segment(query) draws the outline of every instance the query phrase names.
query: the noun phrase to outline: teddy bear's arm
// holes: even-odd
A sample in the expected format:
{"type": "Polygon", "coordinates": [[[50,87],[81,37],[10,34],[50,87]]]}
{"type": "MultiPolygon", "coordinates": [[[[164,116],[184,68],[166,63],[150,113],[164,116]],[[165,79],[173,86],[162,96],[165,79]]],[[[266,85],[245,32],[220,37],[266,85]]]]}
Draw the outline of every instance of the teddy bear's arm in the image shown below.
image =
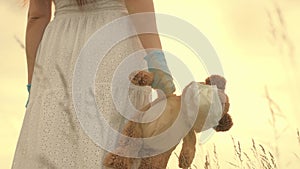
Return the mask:
{"type": "Polygon", "coordinates": [[[182,150],[181,148],[181,150],[179,158],[179,167],[182,168],[186,168],[186,169],[191,166],[193,160],[195,155],[195,153],[196,147],[195,149],[196,141],[196,135],[193,129],[183,138],[182,150]]]}

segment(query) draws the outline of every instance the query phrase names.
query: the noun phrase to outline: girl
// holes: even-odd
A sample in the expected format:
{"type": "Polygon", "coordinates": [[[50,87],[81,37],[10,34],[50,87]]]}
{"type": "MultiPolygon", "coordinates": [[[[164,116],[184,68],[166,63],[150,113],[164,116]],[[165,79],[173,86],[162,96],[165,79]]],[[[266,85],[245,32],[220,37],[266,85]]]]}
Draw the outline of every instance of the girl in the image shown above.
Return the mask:
{"type": "MultiPolygon", "coordinates": [[[[72,82],[75,63],[82,48],[92,34],[102,27],[118,18],[132,14],[146,12],[154,12],[154,6],[152,0],[29,0],[28,19],[26,33],[26,51],[28,71],[28,90],[30,93],[25,116],[13,160],[12,169],[40,169],[44,168],[67,169],[100,169],[105,168],[102,163],[105,150],[94,143],[92,139],[86,134],[77,119],[72,98],[72,82]],[[50,23],[52,10],[52,2],[54,2],[55,10],[53,19],[50,23]]],[[[148,52],[147,55],[152,59],[146,63],[156,62],[158,58],[164,58],[159,37],[156,33],[143,35],[134,36],[123,41],[115,45],[103,59],[96,77],[96,92],[95,97],[98,104],[105,108],[102,115],[107,119],[114,129],[118,130],[124,120],[115,109],[112,98],[110,97],[111,83],[114,71],[121,62],[129,55],[137,50],[154,48],[159,51],[154,53],[148,52]]],[[[151,89],[145,90],[131,86],[129,90],[131,100],[134,106],[138,108],[147,104],[151,89]]],[[[156,29],[154,13],[152,18],[147,18],[146,26],[156,29]]],[[[154,75],[157,79],[162,80],[172,78],[167,75],[162,74],[154,75]]],[[[99,131],[104,142],[111,142],[110,137],[99,131]]],[[[145,25],[144,20],[133,20],[135,28],[141,24],[145,25]]],[[[156,63],[166,66],[166,63],[160,61],[156,63]]],[[[174,84],[167,91],[174,91],[174,84]]],[[[120,87],[119,90],[125,90],[120,87]]],[[[144,61],[142,56],[140,59],[144,61]]],[[[120,27],[120,30],[125,29],[120,27]]]]}

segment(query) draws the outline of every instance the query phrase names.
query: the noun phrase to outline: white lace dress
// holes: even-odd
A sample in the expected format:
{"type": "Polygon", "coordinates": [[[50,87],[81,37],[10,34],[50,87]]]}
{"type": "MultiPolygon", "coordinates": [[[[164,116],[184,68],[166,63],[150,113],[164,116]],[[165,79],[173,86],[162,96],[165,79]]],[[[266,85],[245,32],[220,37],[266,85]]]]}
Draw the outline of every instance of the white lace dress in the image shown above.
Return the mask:
{"type": "MultiPolygon", "coordinates": [[[[74,67],[80,51],[91,35],[98,29],[113,20],[128,14],[123,0],[97,0],[91,1],[80,10],[77,5],[75,0],[54,0],[55,6],[55,17],[47,26],[38,49],[35,65],[30,96],[18,142],[16,148],[12,165],[12,169],[103,169],[102,160],[106,152],[95,143],[84,131],[77,118],[72,99],[72,80],[74,71],[74,67]]],[[[137,50],[142,49],[142,46],[136,35],[126,40],[122,41],[112,48],[102,61],[96,77],[95,86],[95,96],[97,104],[103,109],[103,114],[113,129],[119,130],[125,122],[125,118],[120,115],[116,110],[112,101],[111,93],[111,83],[114,71],[126,56],[137,50]]],[[[139,108],[143,106],[149,102],[150,88],[145,88],[130,86],[128,93],[133,105],[139,108]]],[[[112,142],[109,135],[103,133],[99,133],[106,142],[112,142]]],[[[125,89],[120,88],[118,89],[121,93],[125,89]]],[[[141,56],[141,63],[144,62],[141,56]]]]}

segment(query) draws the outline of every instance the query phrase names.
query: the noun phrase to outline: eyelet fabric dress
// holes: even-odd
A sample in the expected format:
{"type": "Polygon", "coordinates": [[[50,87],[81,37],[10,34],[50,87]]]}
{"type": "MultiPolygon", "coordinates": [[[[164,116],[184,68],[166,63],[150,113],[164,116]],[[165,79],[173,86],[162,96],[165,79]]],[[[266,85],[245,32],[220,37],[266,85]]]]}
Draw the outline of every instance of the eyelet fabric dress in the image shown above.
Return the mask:
{"type": "MultiPolygon", "coordinates": [[[[47,26],[45,30],[37,52],[32,82],[32,86],[29,100],[24,117],[12,164],[12,169],[100,169],[107,168],[102,165],[103,158],[107,152],[96,144],[84,131],[77,118],[72,97],[72,82],[75,64],[81,50],[93,33],[108,23],[120,17],[128,15],[124,0],[88,0],[86,4],[81,8],[77,5],[76,0],[54,0],[55,8],[54,17],[47,26]]],[[[95,82],[95,99],[97,103],[103,110],[103,115],[113,129],[120,131],[123,125],[127,119],[119,114],[114,105],[111,95],[111,84],[114,73],[118,66],[127,56],[136,51],[143,49],[141,44],[137,36],[133,36],[116,44],[107,54],[103,59],[97,71],[95,82]]],[[[141,87],[130,85],[128,94],[132,104],[138,109],[149,103],[151,91],[151,87],[141,87]]],[[[111,142],[109,135],[102,135],[106,142],[111,142]]],[[[141,56],[141,62],[145,62],[141,56]]],[[[120,87],[119,91],[124,90],[120,87]]]]}

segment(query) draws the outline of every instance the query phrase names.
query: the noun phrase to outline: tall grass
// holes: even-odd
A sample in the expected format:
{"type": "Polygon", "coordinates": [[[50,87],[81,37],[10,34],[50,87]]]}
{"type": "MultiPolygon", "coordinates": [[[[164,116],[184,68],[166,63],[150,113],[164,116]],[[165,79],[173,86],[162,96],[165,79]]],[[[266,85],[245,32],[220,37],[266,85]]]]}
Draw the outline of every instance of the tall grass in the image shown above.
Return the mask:
{"type": "MultiPolygon", "coordinates": [[[[216,144],[213,145],[210,150],[205,153],[203,157],[204,161],[202,164],[198,161],[194,161],[190,169],[196,169],[200,168],[209,169],[227,169],[231,168],[242,169],[284,169],[288,167],[279,167],[278,160],[272,152],[272,150],[268,150],[264,145],[258,143],[252,138],[252,145],[248,148],[243,148],[241,142],[237,140],[233,137],[231,137],[232,141],[233,154],[229,154],[230,150],[225,154],[219,154],[216,144]],[[232,157],[232,161],[228,161],[223,157],[232,157]]],[[[296,137],[300,147],[300,132],[297,128],[296,137]]],[[[300,160],[300,156],[296,153],[293,153],[298,161],[300,160]]],[[[178,157],[176,153],[174,154],[178,157]]]]}
{"type": "Polygon", "coordinates": [[[246,152],[248,152],[248,151],[243,149],[239,141],[234,141],[236,140],[232,137],[234,152],[235,150],[235,159],[238,159],[234,162],[230,162],[229,164],[235,164],[236,168],[242,168],[255,169],[259,168],[264,169],[276,169],[277,167],[274,156],[271,152],[266,150],[266,149],[263,145],[259,144],[256,143],[254,139],[252,139],[252,146],[251,150],[252,154],[246,152]]]}
{"type": "MultiPolygon", "coordinates": [[[[205,169],[225,169],[229,168],[248,169],[278,169],[277,164],[274,155],[269,151],[262,145],[256,143],[253,138],[252,141],[252,145],[251,150],[247,149],[244,149],[241,145],[240,141],[236,141],[232,136],[232,145],[234,152],[234,154],[220,154],[217,152],[217,147],[214,143],[212,150],[212,152],[208,151],[207,152],[204,158],[204,162],[203,167],[205,169]],[[230,156],[231,155],[233,156],[233,161],[225,161],[226,162],[229,166],[224,165],[220,165],[224,162],[224,159],[221,158],[223,157],[230,156]],[[214,155],[211,157],[210,153],[214,155]]],[[[193,162],[196,163],[192,165],[191,168],[195,168],[195,169],[199,168],[200,164],[197,162],[193,162]],[[197,165],[195,164],[198,163],[197,165]]]]}

